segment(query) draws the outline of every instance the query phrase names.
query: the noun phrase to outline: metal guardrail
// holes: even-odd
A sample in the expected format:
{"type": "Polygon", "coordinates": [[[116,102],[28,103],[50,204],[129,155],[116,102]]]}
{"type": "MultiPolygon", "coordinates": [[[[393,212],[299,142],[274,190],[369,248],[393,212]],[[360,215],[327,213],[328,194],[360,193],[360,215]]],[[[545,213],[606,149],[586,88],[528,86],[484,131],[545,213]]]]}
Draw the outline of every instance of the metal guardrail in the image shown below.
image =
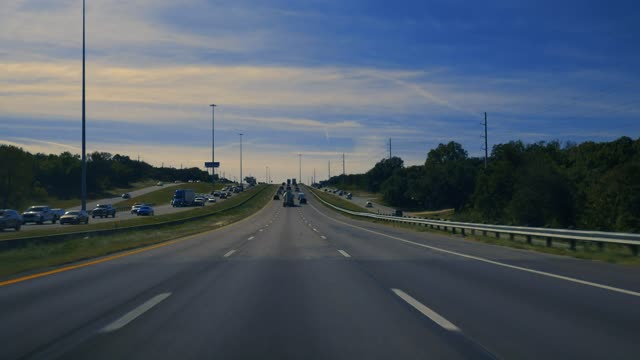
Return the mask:
{"type": "Polygon", "coordinates": [[[315,197],[325,204],[337,210],[351,215],[401,223],[412,224],[455,233],[459,232],[464,236],[468,230],[473,235],[480,231],[484,237],[490,232],[497,238],[504,234],[513,240],[516,235],[524,236],[527,243],[532,244],[533,237],[545,239],[547,247],[552,247],[554,238],[569,242],[570,249],[575,250],[577,242],[595,242],[602,251],[606,243],[627,245],[632,253],[637,256],[640,248],[640,234],[574,230],[539,228],[530,227],[495,225],[435,220],[413,217],[403,217],[377,214],[347,210],[334,205],[324,200],[312,191],[315,197]]]}

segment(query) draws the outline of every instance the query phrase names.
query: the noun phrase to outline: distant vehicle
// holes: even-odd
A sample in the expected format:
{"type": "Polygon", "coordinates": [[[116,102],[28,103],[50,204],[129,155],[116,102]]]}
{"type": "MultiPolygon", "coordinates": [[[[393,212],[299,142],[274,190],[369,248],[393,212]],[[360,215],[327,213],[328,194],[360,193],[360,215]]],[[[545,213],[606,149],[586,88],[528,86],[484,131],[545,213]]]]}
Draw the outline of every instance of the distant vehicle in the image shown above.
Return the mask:
{"type": "Polygon", "coordinates": [[[207,202],[212,203],[216,203],[217,201],[215,197],[211,197],[209,198],[208,198],[207,202]]]}
{"type": "Polygon", "coordinates": [[[365,207],[370,208],[374,207],[372,206],[374,205],[370,202],[372,201],[367,201],[365,207]]]}
{"type": "Polygon", "coordinates": [[[146,205],[143,203],[135,203],[131,208],[131,214],[136,214],[139,208],[146,205]]]}
{"type": "Polygon", "coordinates": [[[116,214],[116,209],[110,204],[99,204],[92,210],[91,214],[92,218],[98,217],[98,216],[102,218],[111,216],[115,218],[116,214]]]}
{"type": "Polygon", "coordinates": [[[273,200],[280,200],[280,198],[279,194],[276,193],[273,197],[273,200]]]}
{"type": "Polygon", "coordinates": [[[152,207],[147,205],[144,205],[140,207],[137,212],[137,216],[154,216],[154,211],[152,207]]]}
{"type": "Polygon", "coordinates": [[[297,185],[297,181],[294,177],[291,182],[291,185],[295,186],[297,185]]]}
{"type": "Polygon", "coordinates": [[[348,193],[346,197],[346,199],[351,200],[352,198],[352,194],[350,193],[348,193]]]}
{"type": "Polygon", "coordinates": [[[56,217],[56,220],[58,220],[65,214],[65,210],[60,208],[55,208],[57,209],[52,209],[52,211],[56,217]]]}
{"type": "Polygon", "coordinates": [[[300,188],[299,187],[295,187],[295,192],[298,193],[300,192],[300,188]]]}
{"type": "Polygon", "coordinates": [[[50,220],[51,224],[56,224],[56,216],[47,205],[40,205],[38,206],[32,206],[27,209],[22,215],[23,220],[23,224],[31,222],[39,224],[43,224],[45,222],[50,220]]]}
{"type": "Polygon", "coordinates": [[[204,206],[205,204],[205,199],[201,197],[197,197],[199,198],[195,198],[193,205],[196,206],[204,206]]]}
{"type": "Polygon", "coordinates": [[[82,223],[87,224],[89,223],[89,216],[88,212],[81,210],[72,210],[74,211],[69,211],[64,214],[60,219],[60,224],[78,224],[82,223]]]}
{"type": "Polygon", "coordinates": [[[219,199],[226,199],[227,197],[227,193],[225,192],[221,192],[219,197],[221,198],[219,199]]]}
{"type": "Polygon", "coordinates": [[[401,210],[397,210],[397,208],[394,212],[394,216],[401,217],[403,217],[403,211],[401,210]]]}
{"type": "Polygon", "coordinates": [[[306,204],[307,202],[307,201],[306,197],[304,193],[299,193],[298,196],[298,200],[300,204],[306,204]]]}
{"type": "Polygon", "coordinates": [[[195,199],[195,192],[190,189],[179,189],[175,191],[172,203],[172,207],[178,207],[193,206],[195,199]]]}
{"type": "Polygon", "coordinates": [[[131,197],[129,193],[125,193],[121,195],[121,198],[124,199],[130,199],[130,197],[131,197]]]}
{"type": "Polygon", "coordinates": [[[188,180],[188,183],[193,183],[193,180],[188,180]]]}
{"type": "Polygon", "coordinates": [[[176,184],[180,183],[180,181],[176,180],[173,182],[176,184]]]}
{"type": "Polygon", "coordinates": [[[294,194],[290,191],[288,191],[284,193],[283,198],[283,207],[294,207],[294,194]]]}
{"type": "Polygon", "coordinates": [[[220,191],[214,191],[213,194],[214,197],[220,197],[221,193],[220,191]]]}
{"type": "Polygon", "coordinates": [[[23,220],[22,216],[16,211],[11,209],[0,209],[0,231],[8,228],[12,228],[16,231],[20,231],[23,220]]]}

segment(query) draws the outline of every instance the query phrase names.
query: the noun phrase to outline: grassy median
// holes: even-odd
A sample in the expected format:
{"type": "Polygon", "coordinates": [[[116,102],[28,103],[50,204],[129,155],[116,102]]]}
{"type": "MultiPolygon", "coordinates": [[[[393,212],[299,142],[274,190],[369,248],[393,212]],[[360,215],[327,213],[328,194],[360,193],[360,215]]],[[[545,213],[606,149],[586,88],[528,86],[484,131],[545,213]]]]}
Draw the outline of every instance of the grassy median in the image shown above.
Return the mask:
{"type": "MultiPolygon", "coordinates": [[[[187,211],[171,215],[180,216],[183,220],[196,215],[209,214],[205,218],[189,221],[176,225],[166,225],[151,229],[126,231],[121,233],[109,235],[80,235],[56,244],[30,244],[25,247],[0,252],[0,276],[6,276],[32,270],[38,270],[102,256],[122,251],[146,246],[216,229],[241,220],[255,213],[269,203],[275,190],[274,186],[262,185],[237,195],[219,205],[187,211]],[[246,201],[242,206],[232,207],[246,201]]],[[[154,220],[162,217],[158,216],[146,220],[154,220]]]]}
{"type": "MultiPolygon", "coordinates": [[[[358,220],[371,222],[399,228],[407,229],[419,232],[427,232],[461,238],[489,244],[534,251],[557,255],[566,256],[587,260],[595,260],[618,264],[631,265],[640,265],[640,257],[632,254],[627,246],[614,244],[606,244],[604,249],[600,250],[595,243],[587,242],[578,242],[575,251],[569,248],[568,242],[557,239],[554,239],[552,247],[546,247],[546,240],[533,238],[532,244],[526,243],[526,239],[521,236],[516,236],[511,241],[508,236],[504,234],[499,238],[492,236],[484,236],[479,234],[473,235],[468,234],[463,237],[458,230],[458,235],[454,235],[449,231],[439,230],[421,226],[403,223],[395,223],[342,213],[342,215],[358,220]]],[[[333,205],[349,210],[362,212],[367,211],[362,208],[339,197],[313,189],[310,190],[322,199],[333,205]]]]}

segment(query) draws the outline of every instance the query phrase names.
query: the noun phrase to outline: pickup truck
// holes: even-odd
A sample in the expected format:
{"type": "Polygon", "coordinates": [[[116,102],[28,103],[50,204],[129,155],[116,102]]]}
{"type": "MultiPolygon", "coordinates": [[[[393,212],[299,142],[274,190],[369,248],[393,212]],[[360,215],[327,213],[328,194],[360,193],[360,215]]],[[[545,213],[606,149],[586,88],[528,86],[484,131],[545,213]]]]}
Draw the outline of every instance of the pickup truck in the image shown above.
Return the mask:
{"type": "Polygon", "coordinates": [[[91,214],[92,218],[98,217],[98,216],[102,218],[111,216],[115,218],[116,214],[116,209],[110,204],[99,204],[92,210],[91,214]]]}
{"type": "Polygon", "coordinates": [[[43,224],[44,222],[49,221],[53,224],[55,224],[57,219],[55,214],[52,211],[49,206],[45,205],[41,205],[37,206],[32,206],[27,209],[22,215],[23,220],[23,224],[31,222],[39,224],[43,224]]]}

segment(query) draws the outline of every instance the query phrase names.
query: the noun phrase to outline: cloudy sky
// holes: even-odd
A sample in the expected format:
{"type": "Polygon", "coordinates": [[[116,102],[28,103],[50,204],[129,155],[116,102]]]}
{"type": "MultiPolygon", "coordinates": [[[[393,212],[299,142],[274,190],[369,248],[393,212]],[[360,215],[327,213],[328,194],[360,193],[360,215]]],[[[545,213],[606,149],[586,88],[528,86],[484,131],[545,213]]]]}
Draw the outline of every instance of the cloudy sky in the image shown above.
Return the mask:
{"type": "MultiPolygon", "coordinates": [[[[244,174],[253,174],[263,181],[267,165],[275,180],[298,176],[298,154],[302,154],[302,177],[307,180],[315,168],[318,180],[326,178],[330,160],[332,174],[341,173],[344,152],[347,173],[363,172],[387,155],[390,138],[393,154],[402,157],[407,165],[423,163],[428,150],[443,142],[458,141],[473,155],[482,155],[482,113],[489,113],[489,145],[512,140],[608,141],[624,135],[640,137],[640,6],[635,1],[493,0],[486,1],[370,0],[181,0],[87,0],[87,149],[130,155],[159,166],[201,166],[211,159],[211,104],[216,102],[215,151],[222,171],[230,178],[239,174],[239,133],[243,133],[244,174]]],[[[0,143],[14,144],[37,153],[81,152],[81,94],[82,0],[3,0],[0,9],[0,143]]]]}

